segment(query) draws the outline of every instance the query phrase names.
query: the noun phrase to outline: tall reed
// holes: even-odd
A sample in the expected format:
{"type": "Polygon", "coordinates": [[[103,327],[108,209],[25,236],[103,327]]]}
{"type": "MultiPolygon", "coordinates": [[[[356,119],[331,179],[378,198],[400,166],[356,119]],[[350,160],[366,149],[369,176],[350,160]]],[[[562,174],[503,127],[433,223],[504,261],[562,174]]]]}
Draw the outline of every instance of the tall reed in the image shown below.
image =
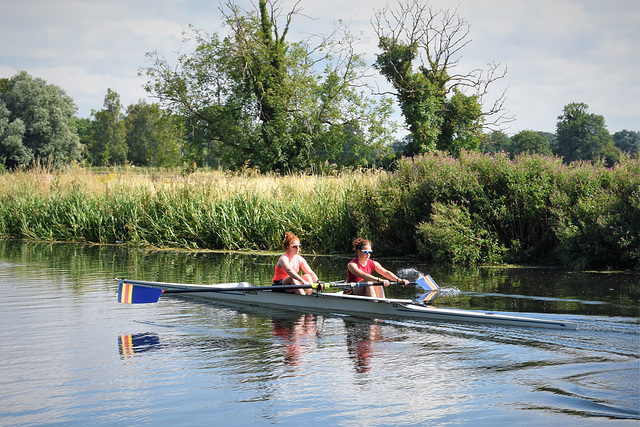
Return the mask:
{"type": "Polygon", "coordinates": [[[333,177],[294,175],[288,176],[200,172],[185,176],[179,173],[147,174],[124,169],[108,174],[95,174],[80,168],[74,168],[62,173],[39,169],[0,175],[0,236],[58,241],[81,241],[101,243],[125,242],[130,244],[183,248],[273,250],[278,249],[286,231],[292,230],[303,240],[307,248],[323,253],[342,252],[353,235],[353,226],[345,207],[346,199],[357,176],[352,174],[333,177]]]}

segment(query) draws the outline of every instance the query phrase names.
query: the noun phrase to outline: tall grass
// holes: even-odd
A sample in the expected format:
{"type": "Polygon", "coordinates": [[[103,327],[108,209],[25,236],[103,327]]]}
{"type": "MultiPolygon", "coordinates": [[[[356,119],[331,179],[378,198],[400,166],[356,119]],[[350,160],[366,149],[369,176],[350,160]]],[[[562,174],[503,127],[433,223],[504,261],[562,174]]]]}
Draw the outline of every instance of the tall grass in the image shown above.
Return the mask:
{"type": "Polygon", "coordinates": [[[101,243],[122,243],[183,248],[273,250],[278,249],[286,231],[292,231],[300,237],[307,248],[323,253],[344,252],[354,233],[353,224],[344,206],[354,181],[361,178],[358,174],[328,177],[296,175],[286,176],[206,172],[183,175],[179,173],[149,174],[123,169],[107,174],[95,174],[80,168],[74,168],[62,173],[39,169],[0,175],[0,236],[59,241],[81,241],[101,243]]]}
{"type": "Polygon", "coordinates": [[[198,172],[187,175],[176,172],[135,172],[127,168],[99,174],[76,167],[60,173],[42,169],[0,174],[0,237],[45,240],[127,244],[145,246],[237,250],[279,250],[285,231],[294,231],[301,239],[306,251],[322,253],[350,253],[350,243],[356,235],[372,239],[377,255],[416,255],[427,261],[450,263],[558,263],[579,268],[619,269],[640,268],[640,161],[624,158],[612,169],[586,163],[563,164],[559,158],[522,155],[513,160],[506,154],[463,153],[456,159],[441,152],[399,160],[395,172],[373,171],[349,172],[333,176],[263,175],[247,170],[240,173],[198,172]]]}

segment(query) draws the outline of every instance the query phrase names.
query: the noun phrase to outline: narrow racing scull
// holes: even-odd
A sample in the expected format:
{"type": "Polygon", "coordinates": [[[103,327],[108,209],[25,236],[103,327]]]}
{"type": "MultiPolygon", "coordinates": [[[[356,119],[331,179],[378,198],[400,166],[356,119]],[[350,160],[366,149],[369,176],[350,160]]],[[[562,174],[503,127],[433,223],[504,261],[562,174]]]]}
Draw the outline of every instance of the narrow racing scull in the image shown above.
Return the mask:
{"type": "Polygon", "coordinates": [[[124,303],[144,303],[157,302],[160,296],[166,293],[188,293],[199,298],[231,302],[243,305],[268,306],[281,309],[344,314],[355,316],[381,318],[403,318],[424,319],[432,321],[461,322],[573,330],[577,329],[577,324],[558,320],[541,319],[483,311],[446,308],[439,308],[426,304],[437,292],[437,286],[431,277],[419,278],[416,283],[429,292],[417,300],[384,298],[373,298],[364,296],[346,295],[342,292],[322,292],[331,287],[345,288],[359,286],[375,285],[375,283],[363,283],[353,284],[347,283],[280,286],[254,286],[246,282],[209,285],[187,284],[116,279],[119,285],[118,301],[124,303]],[[276,289],[297,288],[311,288],[315,291],[309,295],[303,295],[281,292],[275,292],[276,289]]]}

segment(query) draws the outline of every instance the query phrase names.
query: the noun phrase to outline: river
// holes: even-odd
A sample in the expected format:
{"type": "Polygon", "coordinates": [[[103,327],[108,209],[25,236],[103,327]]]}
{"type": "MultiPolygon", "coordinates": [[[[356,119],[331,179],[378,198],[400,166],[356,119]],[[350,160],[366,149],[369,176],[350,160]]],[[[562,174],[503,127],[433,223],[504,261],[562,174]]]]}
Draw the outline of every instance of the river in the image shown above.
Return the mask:
{"type": "MultiPolygon", "coordinates": [[[[392,321],[228,305],[181,296],[163,296],[157,304],[117,304],[115,277],[185,283],[221,283],[235,281],[269,284],[277,256],[269,254],[159,251],[114,246],[32,243],[0,240],[0,359],[0,426],[58,425],[328,425],[351,426],[430,425],[571,426],[638,425],[640,418],[640,378],[639,275],[627,273],[579,273],[549,268],[456,268],[423,264],[404,260],[381,260],[385,266],[411,280],[429,273],[443,289],[433,305],[505,312],[536,313],[577,323],[578,331],[568,331],[422,321],[392,321]]],[[[343,279],[347,257],[303,254],[324,281],[343,279]]],[[[418,296],[417,289],[387,288],[389,297],[418,296]]]]}

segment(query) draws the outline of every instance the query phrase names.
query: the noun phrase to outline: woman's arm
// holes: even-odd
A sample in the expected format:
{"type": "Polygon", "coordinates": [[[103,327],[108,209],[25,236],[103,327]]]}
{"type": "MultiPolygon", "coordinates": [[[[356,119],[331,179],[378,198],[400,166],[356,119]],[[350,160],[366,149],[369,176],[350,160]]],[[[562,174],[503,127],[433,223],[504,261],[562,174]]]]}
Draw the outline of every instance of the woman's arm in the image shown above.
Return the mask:
{"type": "Polygon", "coordinates": [[[375,261],[374,260],[375,266],[375,271],[377,272],[384,277],[390,280],[390,281],[399,282],[405,282],[405,284],[409,283],[408,280],[404,279],[400,279],[392,272],[388,270],[381,266],[381,264],[375,261]]]}
{"type": "Polygon", "coordinates": [[[311,276],[314,282],[314,283],[319,281],[318,277],[316,274],[310,267],[304,258],[300,256],[300,264],[303,271],[311,276]]]}
{"type": "Polygon", "coordinates": [[[291,266],[289,259],[286,255],[283,255],[278,262],[285,272],[293,279],[300,282],[300,283],[304,283],[304,279],[297,273],[295,272],[291,266]]]}

